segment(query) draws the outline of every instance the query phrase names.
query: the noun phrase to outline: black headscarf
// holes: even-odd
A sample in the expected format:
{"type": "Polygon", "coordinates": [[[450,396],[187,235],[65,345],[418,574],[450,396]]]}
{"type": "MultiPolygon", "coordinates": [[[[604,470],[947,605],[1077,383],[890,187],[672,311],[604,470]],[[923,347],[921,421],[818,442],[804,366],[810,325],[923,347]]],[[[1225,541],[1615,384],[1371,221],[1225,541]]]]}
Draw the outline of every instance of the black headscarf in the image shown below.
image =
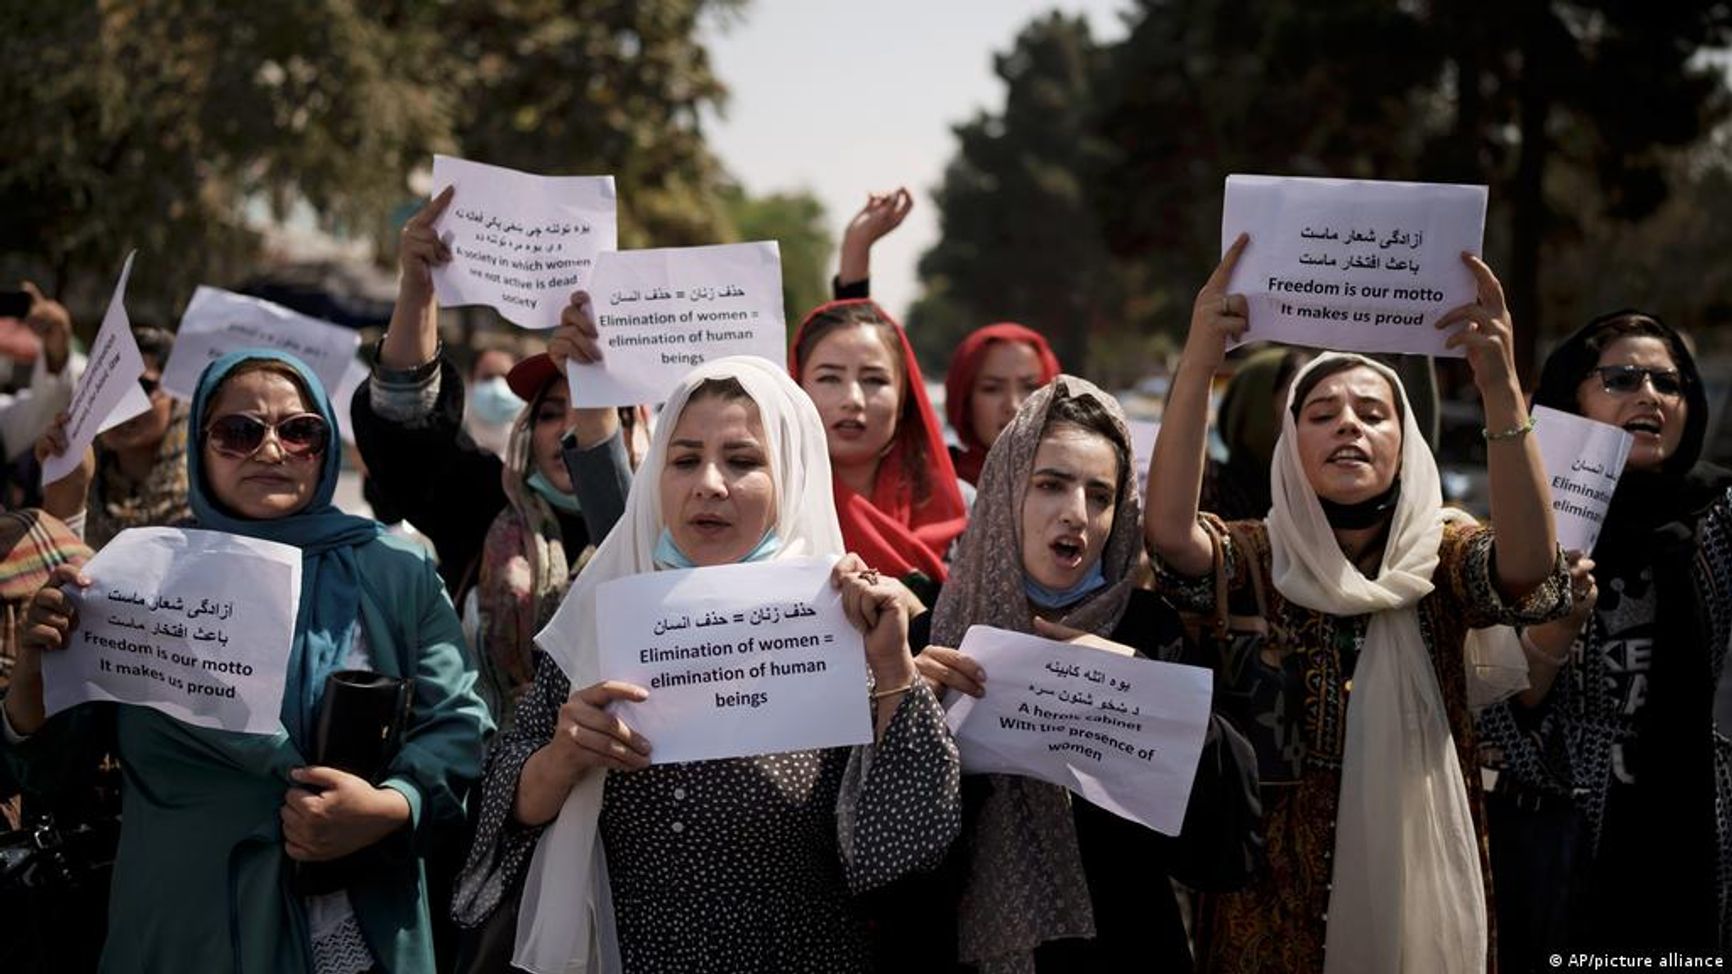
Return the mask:
{"type": "Polygon", "coordinates": [[[1578,388],[1598,364],[1603,348],[1622,337],[1647,335],[1664,340],[1684,381],[1686,423],[1676,452],[1655,471],[1625,470],[1618,483],[1593,555],[1602,598],[1614,597],[1613,579],[1634,579],[1648,568],[1655,595],[1654,641],[1646,702],[1638,719],[1641,761],[1627,833],[1601,840],[1646,845],[1645,854],[1617,857],[1626,862],[1650,863],[1654,875],[1627,886],[1629,907],[1649,904],[1642,917],[1629,916],[1630,930],[1641,930],[1658,945],[1714,944],[1717,921],[1715,787],[1712,743],[1714,686],[1709,655],[1710,632],[1709,607],[1700,604],[1694,570],[1700,556],[1699,521],[1732,485],[1732,471],[1701,461],[1709,408],[1698,367],[1679,333],[1653,316],[1627,308],[1598,317],[1568,338],[1546,359],[1534,399],[1537,404],[1579,414],[1578,388]]]}

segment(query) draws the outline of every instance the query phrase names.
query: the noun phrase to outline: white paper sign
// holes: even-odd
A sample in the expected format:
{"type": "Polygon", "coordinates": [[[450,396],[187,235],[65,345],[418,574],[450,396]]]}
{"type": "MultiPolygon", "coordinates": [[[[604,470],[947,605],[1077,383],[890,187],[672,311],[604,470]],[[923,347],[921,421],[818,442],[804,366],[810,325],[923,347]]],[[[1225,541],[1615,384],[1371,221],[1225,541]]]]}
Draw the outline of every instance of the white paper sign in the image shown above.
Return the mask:
{"type": "Polygon", "coordinates": [[[601,678],[635,683],[649,691],[646,702],[614,704],[614,712],[652,743],[651,761],[658,764],[863,744],[873,740],[862,635],[845,618],[838,591],[829,584],[833,559],[801,558],[635,575],[604,584],[596,593],[601,678]]]}
{"type": "Polygon", "coordinates": [[[437,298],[445,306],[486,304],[517,325],[534,329],[555,328],[572,292],[588,287],[596,254],[617,248],[617,201],[613,176],[541,176],[436,154],[432,177],[436,192],[453,185],[455,194],[435,226],[439,236],[451,249],[452,261],[431,270],[437,298]]]}
{"type": "Polygon", "coordinates": [[[1443,347],[1454,328],[1440,332],[1433,326],[1445,311],[1476,299],[1476,280],[1459,255],[1481,252],[1487,199],[1486,186],[1232,175],[1227,178],[1222,224],[1223,255],[1242,231],[1251,236],[1228,287],[1247,296],[1250,318],[1244,341],[1269,340],[1333,350],[1460,357],[1464,352],[1443,347]]]}
{"type": "Polygon", "coordinates": [[[301,584],[302,553],[294,546],[214,531],[153,527],[124,530],[97,553],[82,569],[94,584],[77,595],[78,621],[65,650],[43,654],[44,703],[49,714],[85,701],[106,701],[143,705],[198,727],[268,735],[281,730],[280,712],[301,584]]]}
{"type": "Polygon", "coordinates": [[[964,773],[1019,774],[1059,785],[1110,812],[1171,836],[1179,833],[1207,729],[1212,691],[1212,675],[1207,669],[1119,655],[1107,651],[984,626],[972,626],[959,647],[989,674],[983,698],[955,694],[946,716],[960,750],[964,773]]]}
{"type": "Polygon", "coordinates": [[[293,354],[310,368],[327,392],[338,388],[361,343],[360,333],[261,299],[207,286],[199,286],[182,316],[172,352],[162,374],[161,387],[176,398],[191,401],[204,367],[219,357],[242,348],[265,347],[293,354]]]}
{"type": "Polygon", "coordinates": [[[143,359],[133,335],[124,304],[125,292],[135,254],[136,250],[127,256],[88,359],[88,363],[75,388],[69,408],[66,427],[67,449],[63,453],[47,457],[42,464],[42,484],[47,485],[62,479],[75,469],[98,434],[149,409],[152,403],[137,382],[144,372],[143,359]]]}
{"type": "Polygon", "coordinates": [[[1591,553],[1600,533],[1607,509],[1635,438],[1623,429],[1545,406],[1535,406],[1531,414],[1551,495],[1557,540],[1564,549],[1591,553]]]}
{"type": "Polygon", "coordinates": [[[663,401],[680,378],[696,364],[728,355],[755,355],[777,363],[785,359],[786,328],[778,243],[763,242],[603,253],[598,256],[590,291],[603,354],[601,363],[586,365],[567,360],[573,407],[623,406],[663,401]]]}

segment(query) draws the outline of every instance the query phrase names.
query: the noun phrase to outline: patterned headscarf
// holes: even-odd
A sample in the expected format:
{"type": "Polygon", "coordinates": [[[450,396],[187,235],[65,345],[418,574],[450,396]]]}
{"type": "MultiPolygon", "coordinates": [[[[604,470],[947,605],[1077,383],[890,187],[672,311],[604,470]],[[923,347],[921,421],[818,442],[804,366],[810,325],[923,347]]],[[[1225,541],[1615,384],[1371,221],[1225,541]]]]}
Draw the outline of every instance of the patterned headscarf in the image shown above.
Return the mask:
{"type": "Polygon", "coordinates": [[[478,638],[485,689],[492,698],[488,702],[503,725],[518,696],[533,683],[533,637],[548,621],[558,607],[588,550],[573,559],[566,551],[559,520],[549,503],[527,482],[536,469],[533,453],[533,433],[545,385],[534,402],[521,411],[512,428],[501,480],[508,503],[492,523],[485,538],[477,585],[480,628],[478,638]]]}
{"type": "Polygon", "coordinates": [[[187,445],[189,406],[178,400],[173,407],[170,422],[158,448],[151,470],[144,480],[135,484],[124,484],[117,455],[98,444],[96,448],[97,466],[88,491],[85,536],[92,548],[100,548],[121,531],[133,527],[168,526],[183,522],[191,518],[185,457],[187,445]]]}
{"type": "Polygon", "coordinates": [[[56,518],[36,509],[0,512],[0,627],[0,689],[8,685],[16,654],[17,633],[25,604],[48,579],[54,568],[64,563],[81,563],[91,557],[91,549],[56,518]]]}
{"type": "MultiPolygon", "coordinates": [[[[978,965],[983,974],[1033,970],[1032,951],[1046,940],[1094,935],[1093,915],[1068,795],[1062,787],[1018,776],[990,775],[990,791],[968,837],[968,874],[959,917],[959,959],[978,965]]],[[[1068,398],[1092,397],[1109,414],[1127,453],[1130,436],[1119,403],[1090,382],[1062,374],[1023,403],[1016,417],[989,450],[982,470],[974,518],[965,534],[934,612],[931,641],[936,645],[957,646],[970,625],[985,625],[1032,633],[1034,616],[1027,599],[1021,565],[1021,512],[1035,458],[1054,402],[1068,398]]],[[[1112,526],[1101,556],[1106,585],[1066,612],[1060,624],[1105,636],[1116,628],[1127,607],[1142,549],[1142,508],[1135,472],[1127,466],[1120,473],[1112,526]]]]}

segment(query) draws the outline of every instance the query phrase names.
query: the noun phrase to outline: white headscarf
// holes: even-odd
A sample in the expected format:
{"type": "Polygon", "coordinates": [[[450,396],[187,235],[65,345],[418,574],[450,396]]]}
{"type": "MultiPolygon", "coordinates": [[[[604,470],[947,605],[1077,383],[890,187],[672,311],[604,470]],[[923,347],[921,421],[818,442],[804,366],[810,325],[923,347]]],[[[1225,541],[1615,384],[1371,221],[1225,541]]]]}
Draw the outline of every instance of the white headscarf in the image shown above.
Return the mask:
{"type": "MultiPolygon", "coordinates": [[[[782,545],[772,557],[841,555],[844,549],[834,504],[825,431],[815,406],[782,367],[757,357],[735,356],[708,362],[689,371],[669,397],[648,454],[633,481],[622,518],[600,546],[537,641],[578,689],[600,680],[595,618],[597,588],[606,581],[656,570],[652,556],[663,527],[659,487],[670,439],[693,390],[708,379],[736,379],[756,403],[763,425],[778,503],[775,530],[782,545]]],[[[605,774],[598,770],[586,774],[569,794],[557,818],[541,836],[529,866],[519,914],[513,964],[536,974],[611,974],[621,969],[599,826],[605,774]]]]}
{"type": "Polygon", "coordinates": [[[1461,768],[1437,679],[1419,627],[1418,604],[1431,590],[1445,523],[1437,465],[1420,433],[1398,377],[1387,367],[1359,356],[1330,353],[1313,360],[1293,383],[1272,468],[1273,507],[1268,519],[1274,584],[1285,598],[1307,608],[1343,617],[1371,614],[1349,701],[1326,942],[1325,973],[1388,972],[1392,974],[1477,974],[1484,971],[1488,947],[1488,918],[1476,838],[1461,768]],[[1383,375],[1399,398],[1403,425],[1399,492],[1380,572],[1368,580],[1343,554],[1303,469],[1291,402],[1306,373],[1342,359],[1351,359],[1383,375]]]}

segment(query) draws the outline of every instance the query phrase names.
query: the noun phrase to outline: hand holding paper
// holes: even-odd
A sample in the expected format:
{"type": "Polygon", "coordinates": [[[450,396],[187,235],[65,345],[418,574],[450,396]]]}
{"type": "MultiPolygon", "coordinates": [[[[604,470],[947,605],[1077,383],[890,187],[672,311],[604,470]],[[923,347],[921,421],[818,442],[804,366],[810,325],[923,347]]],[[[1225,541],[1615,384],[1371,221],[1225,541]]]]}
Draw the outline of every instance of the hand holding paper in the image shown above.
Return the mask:
{"type": "Polygon", "coordinates": [[[1481,252],[1487,192],[1484,186],[1236,175],[1228,176],[1222,219],[1223,250],[1243,232],[1253,240],[1231,281],[1230,290],[1247,295],[1250,321],[1244,340],[1271,340],[1335,350],[1458,356],[1461,352],[1445,347],[1445,336],[1428,327],[1447,309],[1474,300],[1475,280],[1459,260],[1459,254],[1481,252]]]}
{"type": "Polygon", "coordinates": [[[440,155],[434,158],[433,183],[452,192],[449,205],[436,213],[434,223],[446,262],[431,262],[431,277],[440,302],[447,306],[486,304],[525,328],[544,329],[556,327],[570,292],[587,287],[597,254],[617,247],[617,206],[613,177],[545,177],[440,155]]]}
{"type": "Polygon", "coordinates": [[[785,355],[785,326],[779,249],[774,241],[725,245],[600,253],[589,289],[602,357],[598,363],[571,358],[567,366],[574,406],[621,406],[659,402],[690,368],[707,360],[734,354],[756,355],[777,362],[785,355]]]}
{"type": "Polygon", "coordinates": [[[67,603],[63,594],[44,589],[33,604],[30,638],[34,646],[63,648],[42,658],[43,702],[47,715],[93,699],[143,705],[196,726],[246,733],[278,733],[289,650],[295,628],[302,564],[300,550],[289,545],[206,530],[136,527],[122,532],[82,568],[92,585],[67,603]]]}
{"type": "Polygon", "coordinates": [[[603,584],[594,620],[558,617],[536,638],[539,643],[573,638],[554,625],[597,625],[602,678],[648,690],[644,700],[618,699],[610,714],[655,745],[649,759],[658,764],[870,743],[873,737],[866,694],[866,658],[861,634],[846,617],[841,594],[832,585],[830,559],[794,558],[628,576],[603,584]]]}
{"type": "Polygon", "coordinates": [[[62,479],[82,461],[84,453],[98,434],[149,409],[152,403],[137,382],[145,368],[124,307],[125,291],[136,252],[128,254],[92,348],[88,364],[74,391],[68,411],[66,450],[45,460],[42,470],[43,485],[62,479]]]}
{"type": "Polygon", "coordinates": [[[961,753],[964,773],[1020,774],[1060,785],[1107,811],[1172,836],[1180,830],[1207,728],[1212,690],[1212,673],[1202,668],[1165,663],[983,626],[973,626],[967,631],[960,651],[993,673],[982,697],[962,696],[949,703],[947,718],[961,753]]]}

